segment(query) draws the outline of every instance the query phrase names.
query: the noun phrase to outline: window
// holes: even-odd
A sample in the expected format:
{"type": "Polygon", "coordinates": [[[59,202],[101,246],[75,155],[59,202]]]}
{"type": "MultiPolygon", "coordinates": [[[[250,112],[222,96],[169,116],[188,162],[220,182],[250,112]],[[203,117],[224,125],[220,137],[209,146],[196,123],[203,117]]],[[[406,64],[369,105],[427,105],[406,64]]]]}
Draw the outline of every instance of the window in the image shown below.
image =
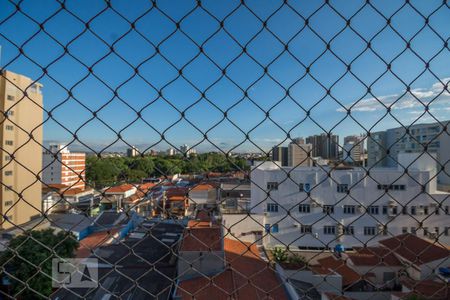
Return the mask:
{"type": "Polygon", "coordinates": [[[348,191],[348,184],[338,184],[337,187],[337,192],[340,193],[347,193],[348,191]]]}
{"type": "Polygon", "coordinates": [[[7,171],[5,171],[5,176],[11,176],[13,173],[13,171],[9,170],[7,171]]]}
{"type": "Polygon", "coordinates": [[[355,214],[355,206],[353,205],[344,205],[344,214],[355,214]]]}
{"type": "Polygon", "coordinates": [[[267,206],[267,212],[278,212],[278,204],[274,203],[268,203],[267,206]]]}
{"type": "Polygon", "coordinates": [[[410,228],[411,234],[416,235],[417,231],[418,230],[414,227],[412,227],[410,228]]]}
{"type": "Polygon", "coordinates": [[[439,231],[439,227],[435,227],[434,230],[434,232],[437,234],[435,235],[439,235],[440,229],[439,231]]]}
{"type": "Polygon", "coordinates": [[[267,188],[269,191],[272,190],[278,190],[278,182],[268,182],[267,184],[267,188]]]}
{"type": "Polygon", "coordinates": [[[308,204],[300,204],[299,207],[299,212],[302,213],[310,213],[310,205],[308,204]]]}
{"type": "Polygon", "coordinates": [[[309,192],[310,190],[310,184],[308,183],[300,183],[299,186],[299,191],[302,192],[309,192]]]}
{"type": "Polygon", "coordinates": [[[6,125],[5,128],[7,130],[12,131],[14,128],[14,126],[10,125],[6,125]]]}
{"type": "Polygon", "coordinates": [[[439,215],[440,213],[440,206],[436,207],[434,212],[435,212],[436,215],[439,215]]]}
{"type": "Polygon", "coordinates": [[[4,189],[6,191],[12,191],[13,190],[12,186],[5,186],[4,189]]]}
{"type": "Polygon", "coordinates": [[[382,209],[382,214],[385,215],[388,213],[388,206],[383,206],[382,209]]]}
{"type": "Polygon", "coordinates": [[[5,144],[11,146],[13,145],[13,141],[9,140],[7,140],[6,139],[5,144]]]}
{"type": "Polygon", "coordinates": [[[423,227],[423,234],[424,236],[428,236],[428,227],[423,227]]]}
{"type": "Polygon", "coordinates": [[[6,112],[7,116],[13,116],[14,115],[14,111],[10,110],[9,110],[6,112]]]}
{"type": "Polygon", "coordinates": [[[397,215],[398,213],[398,207],[397,206],[393,206],[392,209],[392,214],[397,215]]]}
{"type": "Polygon", "coordinates": [[[448,215],[450,212],[449,206],[445,206],[444,210],[446,215],[448,215]]]}
{"type": "Polygon", "coordinates": [[[278,233],[279,231],[278,224],[274,224],[272,227],[272,233],[278,233]]]}
{"type": "Polygon", "coordinates": [[[13,201],[9,200],[10,201],[5,201],[5,206],[11,206],[13,203],[13,201]]]}
{"type": "Polygon", "coordinates": [[[323,231],[325,235],[334,235],[336,231],[336,230],[335,226],[324,226],[324,231],[323,231]]]}
{"type": "Polygon", "coordinates": [[[11,95],[7,95],[7,100],[14,101],[15,99],[15,97],[11,95]]]}
{"type": "Polygon", "coordinates": [[[345,226],[344,229],[344,235],[354,235],[354,226],[345,226]]]}
{"type": "Polygon", "coordinates": [[[376,230],[375,227],[369,227],[365,226],[364,229],[364,235],[375,235],[376,230]]]}
{"type": "Polygon", "coordinates": [[[378,191],[379,190],[385,190],[385,191],[389,190],[402,191],[406,190],[406,186],[404,185],[395,184],[393,185],[381,184],[383,185],[379,184],[377,186],[378,191]]]}
{"type": "Polygon", "coordinates": [[[404,215],[408,214],[407,207],[406,205],[402,207],[402,214],[404,215]]]}
{"type": "Polygon", "coordinates": [[[312,233],[312,225],[301,225],[300,230],[301,233],[312,233]]]}
{"type": "Polygon", "coordinates": [[[369,206],[368,209],[368,213],[372,215],[378,215],[379,213],[379,206],[369,206]]]}
{"type": "Polygon", "coordinates": [[[10,161],[11,160],[11,156],[7,155],[5,155],[5,161],[10,161]]]}
{"type": "Polygon", "coordinates": [[[416,206],[411,206],[411,215],[416,215],[416,206]]]}
{"type": "Polygon", "coordinates": [[[271,224],[265,224],[264,228],[265,226],[265,231],[266,233],[270,233],[271,224]]]}
{"type": "Polygon", "coordinates": [[[425,215],[428,215],[429,213],[428,206],[423,206],[423,211],[425,215]]]}
{"type": "Polygon", "coordinates": [[[402,232],[403,234],[408,233],[408,228],[406,227],[402,227],[402,232]]]}
{"type": "Polygon", "coordinates": [[[323,213],[328,214],[333,214],[334,212],[334,205],[324,205],[323,208],[323,213]]]}
{"type": "Polygon", "coordinates": [[[444,235],[447,236],[449,235],[449,231],[450,227],[445,227],[444,230],[444,235]]]}

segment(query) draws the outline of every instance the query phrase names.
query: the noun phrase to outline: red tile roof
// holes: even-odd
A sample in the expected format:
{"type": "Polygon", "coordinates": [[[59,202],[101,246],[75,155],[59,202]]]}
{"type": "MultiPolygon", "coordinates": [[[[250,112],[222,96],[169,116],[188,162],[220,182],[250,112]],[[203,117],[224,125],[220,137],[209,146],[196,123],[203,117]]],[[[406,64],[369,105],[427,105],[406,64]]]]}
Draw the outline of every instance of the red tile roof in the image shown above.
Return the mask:
{"type": "Polygon", "coordinates": [[[347,253],[348,257],[354,265],[359,266],[402,266],[402,264],[392,251],[386,248],[382,247],[365,247],[363,248],[354,248],[356,251],[356,253],[347,253]]]}
{"type": "MultiPolygon", "coordinates": [[[[342,277],[342,281],[343,287],[359,281],[363,279],[356,271],[347,266],[346,262],[333,256],[329,256],[318,260],[318,263],[322,270],[326,270],[340,274],[342,277]]],[[[319,273],[322,274],[324,273],[319,273]]]]}
{"type": "Polygon", "coordinates": [[[158,184],[152,183],[143,183],[145,184],[141,184],[138,186],[138,190],[140,190],[144,192],[146,192],[156,186],[158,184]]]}
{"type": "Polygon", "coordinates": [[[222,251],[222,236],[221,227],[215,224],[209,222],[201,221],[188,221],[188,227],[184,230],[183,238],[180,251],[222,251]]]}
{"type": "Polygon", "coordinates": [[[43,188],[49,187],[47,188],[56,189],[67,189],[69,186],[62,184],[49,184],[45,185],[44,183],[43,188]]]}
{"type": "Polygon", "coordinates": [[[204,191],[214,189],[214,187],[210,184],[199,184],[195,186],[190,190],[193,191],[204,191]]]}
{"type": "Polygon", "coordinates": [[[419,265],[440,259],[444,259],[450,255],[450,251],[447,249],[408,233],[409,234],[404,234],[380,241],[379,243],[405,259],[415,264],[419,264],[419,265]]]}
{"type": "Polygon", "coordinates": [[[428,280],[416,281],[409,278],[405,277],[401,278],[401,282],[404,286],[410,290],[410,292],[405,293],[402,299],[406,299],[411,296],[416,295],[420,298],[438,300],[446,300],[450,299],[450,286],[442,281],[436,281],[428,280]]]}
{"type": "Polygon", "coordinates": [[[178,288],[178,294],[183,299],[190,299],[203,300],[216,299],[220,300],[231,299],[275,299],[279,300],[288,299],[285,293],[281,282],[278,280],[272,267],[261,259],[258,253],[256,246],[238,241],[225,238],[224,243],[225,257],[228,267],[225,271],[209,278],[202,277],[181,282],[178,288]]]}
{"type": "Polygon", "coordinates": [[[333,293],[327,292],[325,292],[325,294],[329,300],[353,300],[355,299],[345,296],[341,295],[337,295],[333,293]]]}
{"type": "Polygon", "coordinates": [[[168,189],[165,193],[166,197],[177,196],[186,196],[188,193],[188,188],[180,187],[175,187],[177,188],[172,188],[168,189]]]}
{"type": "Polygon", "coordinates": [[[131,184],[122,184],[122,185],[111,187],[106,189],[105,192],[106,193],[124,193],[135,188],[135,186],[131,184]]]}
{"type": "Polygon", "coordinates": [[[88,192],[94,190],[92,189],[85,189],[77,188],[73,188],[71,189],[65,190],[62,192],[64,196],[65,195],[76,195],[82,193],[88,192]]]}
{"type": "Polygon", "coordinates": [[[98,232],[92,234],[83,239],[79,243],[79,247],[76,252],[76,258],[87,258],[92,254],[92,250],[105,245],[109,244],[110,240],[117,238],[116,235],[120,229],[116,228],[110,230],[98,232]]]}

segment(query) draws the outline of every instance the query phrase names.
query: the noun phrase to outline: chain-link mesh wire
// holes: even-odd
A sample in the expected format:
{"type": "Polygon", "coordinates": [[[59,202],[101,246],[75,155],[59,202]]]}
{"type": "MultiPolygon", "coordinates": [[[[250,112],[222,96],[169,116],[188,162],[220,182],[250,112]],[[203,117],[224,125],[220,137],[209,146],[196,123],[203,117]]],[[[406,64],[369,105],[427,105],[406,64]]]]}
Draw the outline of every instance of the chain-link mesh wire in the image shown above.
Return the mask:
{"type": "Polygon", "coordinates": [[[448,1],[181,1],[18,1],[0,1],[1,81],[0,85],[1,125],[1,298],[103,299],[107,297],[133,299],[261,299],[423,299],[448,299],[450,177],[449,92],[449,46],[450,10],[448,1]],[[52,258],[98,258],[96,287],[53,287],[52,258]],[[65,142],[66,147],[55,148],[49,141],[65,142]],[[129,147],[129,159],[116,154],[129,147]],[[171,148],[164,155],[153,150],[171,148]]]}

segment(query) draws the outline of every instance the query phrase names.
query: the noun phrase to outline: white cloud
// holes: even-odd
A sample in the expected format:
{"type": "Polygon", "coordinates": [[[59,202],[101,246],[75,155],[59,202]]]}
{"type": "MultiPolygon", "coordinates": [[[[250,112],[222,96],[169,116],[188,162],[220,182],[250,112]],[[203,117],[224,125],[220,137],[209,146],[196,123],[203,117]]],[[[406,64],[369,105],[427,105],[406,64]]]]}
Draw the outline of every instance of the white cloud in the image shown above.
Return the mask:
{"type": "MultiPolygon", "coordinates": [[[[391,107],[391,109],[407,109],[420,108],[422,112],[425,104],[430,103],[433,105],[443,105],[445,104],[450,105],[450,94],[448,90],[444,89],[444,84],[440,83],[442,82],[446,84],[450,81],[450,77],[441,79],[441,82],[436,82],[429,88],[416,88],[408,92],[404,91],[400,94],[394,94],[377,97],[368,98],[346,105],[347,110],[349,108],[353,111],[366,112],[370,112],[387,109],[384,107],[391,107]]],[[[337,112],[346,112],[345,108],[338,108],[337,112]]]]}

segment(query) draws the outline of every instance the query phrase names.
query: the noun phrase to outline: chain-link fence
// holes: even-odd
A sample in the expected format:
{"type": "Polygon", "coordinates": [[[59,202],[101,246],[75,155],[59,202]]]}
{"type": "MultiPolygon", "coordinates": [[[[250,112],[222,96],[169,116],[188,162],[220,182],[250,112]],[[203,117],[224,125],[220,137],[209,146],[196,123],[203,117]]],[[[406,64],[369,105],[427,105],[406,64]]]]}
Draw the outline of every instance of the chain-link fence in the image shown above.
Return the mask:
{"type": "Polygon", "coordinates": [[[450,70],[450,6],[446,0],[348,1],[238,1],[0,0],[0,98],[1,182],[0,201],[0,298],[113,299],[450,299],[449,213],[450,201],[450,70]]]}

